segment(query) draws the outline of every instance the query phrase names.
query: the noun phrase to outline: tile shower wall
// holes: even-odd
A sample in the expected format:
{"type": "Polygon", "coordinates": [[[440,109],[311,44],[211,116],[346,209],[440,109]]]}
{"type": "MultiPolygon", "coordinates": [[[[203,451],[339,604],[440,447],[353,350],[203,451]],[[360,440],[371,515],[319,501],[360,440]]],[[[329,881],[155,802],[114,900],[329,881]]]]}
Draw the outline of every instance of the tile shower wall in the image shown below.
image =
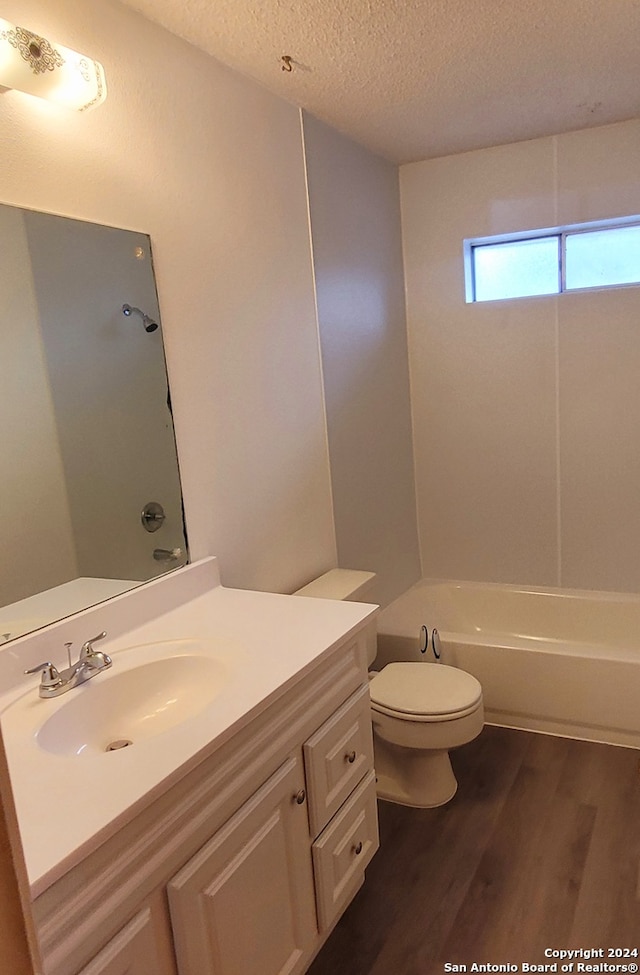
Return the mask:
{"type": "Polygon", "coordinates": [[[462,239],[640,213],[640,120],[408,165],[400,169],[419,527],[424,572],[428,576],[639,592],[640,576],[640,288],[633,288],[465,305],[462,239]]]}

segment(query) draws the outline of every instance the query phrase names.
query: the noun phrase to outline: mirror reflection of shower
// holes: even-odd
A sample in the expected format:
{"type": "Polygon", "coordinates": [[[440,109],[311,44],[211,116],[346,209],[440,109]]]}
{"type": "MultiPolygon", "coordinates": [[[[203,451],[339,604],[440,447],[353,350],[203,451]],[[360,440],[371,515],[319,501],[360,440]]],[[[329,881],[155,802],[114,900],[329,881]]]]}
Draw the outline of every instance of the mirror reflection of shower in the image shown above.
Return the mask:
{"type": "Polygon", "coordinates": [[[0,317],[0,382],[0,439],[4,469],[12,473],[0,492],[0,539],[12,558],[0,560],[0,661],[17,637],[157,576],[188,561],[174,432],[150,239],[145,234],[2,205],[0,209],[0,305],[13,324],[8,329],[0,317]],[[162,532],[152,536],[140,526],[140,507],[151,500],[161,503],[167,517],[162,532]],[[152,557],[155,544],[167,550],[182,549],[181,559],[161,562],[152,557]],[[157,325],[149,335],[144,329],[157,325]]]}
{"type": "Polygon", "coordinates": [[[158,327],[158,323],[140,309],[125,303],[122,307],[122,311],[125,316],[129,317],[132,315],[136,315],[140,317],[146,332],[154,332],[158,327]]]}

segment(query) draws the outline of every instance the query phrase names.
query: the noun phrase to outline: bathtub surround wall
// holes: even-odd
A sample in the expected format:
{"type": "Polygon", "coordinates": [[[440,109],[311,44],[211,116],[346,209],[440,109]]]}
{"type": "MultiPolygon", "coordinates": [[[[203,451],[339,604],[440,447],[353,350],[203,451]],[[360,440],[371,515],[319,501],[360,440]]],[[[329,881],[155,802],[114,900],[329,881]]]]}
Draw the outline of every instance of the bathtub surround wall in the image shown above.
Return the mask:
{"type": "Polygon", "coordinates": [[[465,304],[462,239],[640,214],[640,121],[635,121],[402,166],[401,189],[419,527],[425,576],[636,592],[640,590],[639,536],[640,430],[640,287],[473,304],[465,304]]]}
{"type": "Polygon", "coordinates": [[[398,168],[345,138],[307,113],[303,113],[313,259],[325,394],[338,564],[377,572],[376,588],[368,598],[386,604],[420,578],[410,410],[398,175],[398,168]]]}

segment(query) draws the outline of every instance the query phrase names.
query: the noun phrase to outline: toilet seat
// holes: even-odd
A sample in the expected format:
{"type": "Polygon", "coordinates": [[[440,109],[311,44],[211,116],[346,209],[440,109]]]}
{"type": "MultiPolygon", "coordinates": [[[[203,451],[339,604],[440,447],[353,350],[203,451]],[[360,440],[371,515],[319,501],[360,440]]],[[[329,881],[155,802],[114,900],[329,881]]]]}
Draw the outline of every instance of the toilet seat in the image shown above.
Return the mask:
{"type": "Polygon", "coordinates": [[[482,704],[482,689],[480,683],[471,675],[457,668],[441,664],[402,662],[389,664],[369,682],[372,710],[403,720],[418,722],[439,722],[459,719],[472,713],[482,704]]]}

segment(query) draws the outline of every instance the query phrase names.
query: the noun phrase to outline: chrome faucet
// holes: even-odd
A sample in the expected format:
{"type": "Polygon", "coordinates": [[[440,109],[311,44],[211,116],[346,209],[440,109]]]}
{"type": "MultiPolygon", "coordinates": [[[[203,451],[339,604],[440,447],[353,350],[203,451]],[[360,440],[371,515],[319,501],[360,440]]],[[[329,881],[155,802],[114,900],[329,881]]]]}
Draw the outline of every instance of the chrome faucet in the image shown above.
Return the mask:
{"type": "Polygon", "coordinates": [[[56,697],[85,682],[104,670],[112,666],[112,659],[106,654],[93,648],[94,643],[106,637],[106,630],[88,640],[82,645],[78,661],[62,671],[58,670],[49,660],[23,672],[27,675],[42,672],[41,682],[39,686],[39,697],[48,698],[56,697]]]}

